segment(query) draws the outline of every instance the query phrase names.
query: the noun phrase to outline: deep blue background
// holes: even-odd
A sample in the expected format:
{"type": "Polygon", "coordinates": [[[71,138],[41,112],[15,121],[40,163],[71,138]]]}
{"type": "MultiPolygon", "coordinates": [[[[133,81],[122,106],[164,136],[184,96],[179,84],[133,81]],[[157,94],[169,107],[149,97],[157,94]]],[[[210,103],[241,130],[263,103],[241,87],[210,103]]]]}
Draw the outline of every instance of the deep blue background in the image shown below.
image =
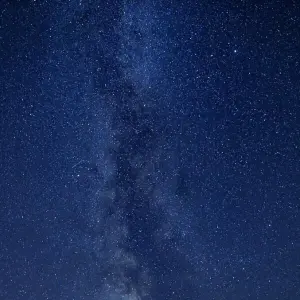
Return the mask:
{"type": "Polygon", "coordinates": [[[111,264],[110,257],[119,250],[134,257],[138,266],[133,270],[127,265],[122,269],[132,290],[144,290],[142,270],[147,270],[148,299],[300,299],[300,220],[299,216],[300,178],[300,106],[300,51],[299,6],[296,2],[264,1],[259,3],[240,1],[186,1],[182,4],[174,1],[139,1],[135,3],[72,1],[3,1],[1,5],[0,48],[0,115],[1,120],[0,195],[0,299],[116,299],[111,293],[101,294],[107,278],[117,272],[115,267],[106,267],[111,264]],[[105,205],[98,196],[99,190],[113,190],[115,194],[105,205]],[[115,232],[124,226],[128,232],[125,238],[115,232]],[[111,162],[109,167],[104,162],[108,156],[111,162]],[[115,235],[117,243],[109,241],[115,235]]]}

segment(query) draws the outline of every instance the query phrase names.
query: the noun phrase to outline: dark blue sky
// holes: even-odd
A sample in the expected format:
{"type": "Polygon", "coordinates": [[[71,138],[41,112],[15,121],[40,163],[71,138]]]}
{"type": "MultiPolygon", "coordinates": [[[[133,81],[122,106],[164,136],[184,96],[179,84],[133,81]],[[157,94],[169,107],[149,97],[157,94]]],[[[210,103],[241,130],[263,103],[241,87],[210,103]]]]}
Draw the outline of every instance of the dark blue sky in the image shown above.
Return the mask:
{"type": "Polygon", "coordinates": [[[300,6],[294,1],[184,1],[93,1],[79,0],[61,1],[3,1],[0,6],[0,134],[1,146],[0,169],[0,298],[4,300],[50,299],[91,300],[230,299],[295,300],[300,299],[300,80],[300,6]]]}

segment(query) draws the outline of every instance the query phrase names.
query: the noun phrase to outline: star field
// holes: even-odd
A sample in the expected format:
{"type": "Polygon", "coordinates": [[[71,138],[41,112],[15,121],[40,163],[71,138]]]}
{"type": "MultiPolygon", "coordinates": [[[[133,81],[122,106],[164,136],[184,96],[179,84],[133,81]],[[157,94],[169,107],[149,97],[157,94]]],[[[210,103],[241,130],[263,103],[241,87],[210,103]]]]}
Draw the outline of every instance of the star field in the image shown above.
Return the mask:
{"type": "Polygon", "coordinates": [[[297,2],[263,1],[153,1],[149,0],[99,1],[78,0],[60,1],[12,1],[4,0],[0,10],[0,135],[1,147],[0,170],[0,299],[128,300],[191,300],[242,299],[249,300],[300,299],[300,158],[299,154],[300,128],[300,7],[297,2]]]}

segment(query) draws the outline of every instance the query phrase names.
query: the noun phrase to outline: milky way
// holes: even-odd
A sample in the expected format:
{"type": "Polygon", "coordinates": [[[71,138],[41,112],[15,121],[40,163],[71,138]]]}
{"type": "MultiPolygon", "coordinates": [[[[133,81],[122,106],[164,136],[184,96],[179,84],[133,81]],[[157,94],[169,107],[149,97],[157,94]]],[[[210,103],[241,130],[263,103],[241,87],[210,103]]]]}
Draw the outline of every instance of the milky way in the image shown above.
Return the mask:
{"type": "Polygon", "coordinates": [[[300,192],[299,171],[299,85],[299,7],[267,1],[263,4],[249,3],[197,1],[184,2],[139,0],[107,1],[70,0],[66,1],[4,1],[1,6],[0,43],[1,104],[0,215],[0,298],[4,300],[14,299],[127,300],[300,299],[299,271],[299,200],[300,192]]]}

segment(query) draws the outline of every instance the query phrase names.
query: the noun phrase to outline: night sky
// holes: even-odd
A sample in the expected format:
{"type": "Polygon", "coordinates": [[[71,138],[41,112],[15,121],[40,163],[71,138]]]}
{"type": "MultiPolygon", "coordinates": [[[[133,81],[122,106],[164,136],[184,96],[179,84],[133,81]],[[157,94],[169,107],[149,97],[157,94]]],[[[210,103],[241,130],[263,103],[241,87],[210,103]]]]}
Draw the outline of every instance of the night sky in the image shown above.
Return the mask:
{"type": "Polygon", "coordinates": [[[1,0],[0,5],[0,269],[0,300],[169,300],[300,300],[300,3],[296,1],[276,1],[230,0],[226,1],[108,0],[48,0],[1,0]]]}

